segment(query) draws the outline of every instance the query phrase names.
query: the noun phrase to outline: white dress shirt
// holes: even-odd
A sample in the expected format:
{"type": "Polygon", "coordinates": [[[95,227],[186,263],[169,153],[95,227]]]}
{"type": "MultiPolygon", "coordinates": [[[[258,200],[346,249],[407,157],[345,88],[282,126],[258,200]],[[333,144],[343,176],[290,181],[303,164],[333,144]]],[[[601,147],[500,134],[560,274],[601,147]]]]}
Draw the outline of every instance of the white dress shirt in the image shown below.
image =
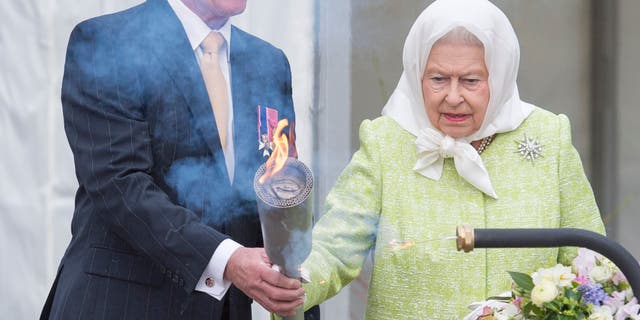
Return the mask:
{"type": "MultiPolygon", "coordinates": [[[[219,61],[222,72],[227,82],[227,86],[229,101],[229,106],[227,132],[227,142],[224,154],[226,166],[228,170],[230,183],[233,183],[234,173],[234,165],[233,120],[233,108],[232,89],[230,85],[231,76],[229,60],[231,29],[231,25],[229,19],[219,30],[213,30],[180,0],[167,0],[183,26],[195,55],[199,64],[203,54],[200,44],[211,31],[216,31],[220,32],[226,41],[226,45],[219,50],[219,61]]],[[[196,286],[195,290],[207,293],[220,301],[230,286],[231,282],[223,278],[224,271],[228,261],[231,256],[241,245],[230,239],[225,239],[218,247],[215,251],[196,286]]],[[[215,121],[212,117],[211,121],[215,121]]]]}

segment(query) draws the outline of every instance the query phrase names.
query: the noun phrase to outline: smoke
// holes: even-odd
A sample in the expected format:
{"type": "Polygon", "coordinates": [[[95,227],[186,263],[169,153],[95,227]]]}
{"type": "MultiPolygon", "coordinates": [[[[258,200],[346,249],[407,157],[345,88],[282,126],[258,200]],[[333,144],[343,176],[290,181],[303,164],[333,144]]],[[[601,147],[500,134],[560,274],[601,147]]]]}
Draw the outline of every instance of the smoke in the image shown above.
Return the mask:
{"type": "Polygon", "coordinates": [[[223,175],[226,174],[224,164],[217,164],[210,158],[204,157],[200,158],[192,157],[178,160],[172,164],[165,177],[165,182],[173,191],[178,204],[200,214],[202,222],[214,226],[223,226],[226,222],[242,216],[255,215],[255,205],[252,205],[252,201],[255,197],[253,190],[244,190],[230,185],[223,175]]]}
{"type": "MultiPolygon", "coordinates": [[[[141,133],[144,138],[150,138],[155,177],[172,200],[200,215],[203,222],[217,227],[238,216],[255,215],[255,195],[252,182],[257,167],[265,160],[258,150],[257,117],[255,113],[257,105],[281,110],[278,119],[288,118],[292,125],[296,119],[291,109],[292,81],[283,76],[290,73],[288,61],[268,43],[252,38],[243,43],[247,36],[232,30],[231,51],[231,80],[234,114],[234,179],[230,184],[222,155],[208,152],[206,144],[215,138],[213,112],[206,113],[207,95],[204,83],[198,79],[200,71],[181,24],[174,15],[141,15],[142,8],[162,6],[169,10],[165,2],[147,2],[136,10],[98,18],[101,23],[91,22],[83,24],[74,34],[76,46],[71,48],[68,60],[76,64],[66,78],[95,80],[92,84],[77,87],[101,88],[100,97],[93,97],[82,92],[72,92],[73,102],[95,107],[97,112],[121,116],[143,126],[148,123],[149,136],[141,133]]],[[[68,139],[77,140],[78,132],[72,132],[68,139]]],[[[279,27],[276,34],[283,34],[279,27]]]]}
{"type": "Polygon", "coordinates": [[[179,203],[185,207],[201,211],[204,209],[205,198],[206,192],[204,183],[201,179],[204,174],[210,171],[211,162],[201,158],[185,158],[177,161],[172,165],[165,178],[166,183],[176,191],[177,199],[179,203]]]}
{"type": "MultiPolygon", "coordinates": [[[[184,44],[185,48],[171,48],[172,53],[180,52],[181,62],[174,62],[184,68],[176,68],[171,71],[176,81],[169,86],[164,81],[168,78],[163,73],[167,66],[172,69],[171,62],[150,72],[157,73],[157,77],[149,77],[150,82],[156,89],[150,93],[152,101],[146,101],[150,107],[147,113],[154,117],[156,125],[152,128],[154,139],[161,141],[177,141],[178,148],[182,149],[182,156],[196,154],[201,156],[174,160],[163,178],[172,191],[178,204],[200,213],[203,222],[217,226],[241,216],[256,215],[253,179],[257,169],[266,159],[259,149],[257,106],[279,109],[278,120],[287,118],[292,125],[296,119],[292,109],[290,73],[289,66],[283,55],[267,43],[247,35],[240,31],[232,29],[229,84],[232,88],[233,120],[233,141],[234,157],[231,172],[227,171],[221,150],[208,152],[206,144],[216,140],[214,115],[210,108],[204,82],[200,81],[200,71],[186,41],[169,40],[167,43],[184,44]],[[164,107],[153,108],[155,98],[164,107]],[[168,101],[173,94],[176,102],[168,101]],[[194,61],[184,62],[188,58],[194,61]],[[228,179],[232,173],[233,180],[228,179]]],[[[168,38],[184,36],[178,29],[175,33],[166,33],[168,38]]]]}
{"type": "Polygon", "coordinates": [[[285,268],[289,273],[297,273],[297,270],[305,259],[308,257],[311,247],[311,227],[306,230],[290,230],[289,239],[286,246],[283,247],[281,253],[284,258],[286,263],[285,268]]]}

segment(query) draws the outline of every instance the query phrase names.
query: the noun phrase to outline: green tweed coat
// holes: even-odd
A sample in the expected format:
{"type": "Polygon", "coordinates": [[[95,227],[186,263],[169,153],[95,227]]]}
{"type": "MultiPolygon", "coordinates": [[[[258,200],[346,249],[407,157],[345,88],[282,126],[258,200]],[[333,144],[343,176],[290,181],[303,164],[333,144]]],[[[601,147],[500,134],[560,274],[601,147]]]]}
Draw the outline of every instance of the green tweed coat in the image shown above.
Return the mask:
{"type": "Polygon", "coordinates": [[[457,252],[454,240],[438,240],[455,234],[456,226],[467,222],[476,228],[543,228],[576,227],[603,233],[604,227],[589,183],[584,173],[578,153],[572,145],[569,120],[563,115],[559,115],[537,108],[515,131],[498,134],[481,156],[498,196],[497,200],[485,195],[460,177],[456,171],[452,159],[445,159],[442,177],[439,181],[429,179],[411,170],[416,160],[415,136],[402,129],[394,120],[384,116],[371,121],[363,121],[360,130],[361,146],[343,172],[326,200],[325,214],[314,227],[312,253],[303,266],[310,271],[312,282],[305,286],[308,307],[330,298],[359,274],[366,257],[372,250],[373,266],[367,305],[367,319],[460,319],[469,312],[467,304],[507,291],[511,284],[507,271],[533,272],[541,267],[550,267],[559,262],[570,262],[576,248],[518,249],[477,249],[469,253],[457,252]],[[542,146],[542,156],[533,161],[526,160],[517,151],[519,143],[526,138],[537,140],[542,146]]]}

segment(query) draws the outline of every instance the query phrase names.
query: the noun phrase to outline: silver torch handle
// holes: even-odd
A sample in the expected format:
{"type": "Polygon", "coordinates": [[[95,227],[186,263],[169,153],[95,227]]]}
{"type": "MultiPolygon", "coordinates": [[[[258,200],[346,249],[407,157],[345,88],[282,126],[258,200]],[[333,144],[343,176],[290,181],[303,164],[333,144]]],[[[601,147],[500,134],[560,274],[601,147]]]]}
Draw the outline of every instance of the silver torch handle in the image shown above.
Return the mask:
{"type": "MultiPolygon", "coordinates": [[[[312,197],[313,177],[309,168],[300,161],[294,158],[288,158],[283,169],[266,181],[261,183],[260,179],[265,171],[265,165],[261,166],[256,173],[254,183],[265,251],[272,262],[280,267],[281,272],[289,278],[302,279],[300,267],[311,251],[311,239],[313,215],[313,201],[312,197]]],[[[304,319],[303,305],[296,309],[296,315],[283,318],[289,320],[300,320],[304,319]]]]}

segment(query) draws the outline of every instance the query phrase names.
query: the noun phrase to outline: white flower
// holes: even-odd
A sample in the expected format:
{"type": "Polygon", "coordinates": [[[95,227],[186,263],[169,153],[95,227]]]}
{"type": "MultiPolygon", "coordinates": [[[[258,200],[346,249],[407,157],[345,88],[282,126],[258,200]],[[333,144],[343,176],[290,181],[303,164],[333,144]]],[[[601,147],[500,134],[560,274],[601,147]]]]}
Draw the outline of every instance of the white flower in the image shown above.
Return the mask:
{"type": "Polygon", "coordinates": [[[593,281],[598,282],[604,282],[610,279],[613,275],[613,270],[606,265],[600,265],[594,267],[589,274],[589,276],[593,281]]]}
{"type": "MultiPolygon", "coordinates": [[[[495,300],[486,300],[488,301],[476,302],[472,303],[467,307],[473,311],[464,317],[463,320],[477,320],[480,316],[484,314],[485,308],[490,308],[494,314],[499,310],[502,310],[510,305],[509,303],[501,301],[495,300]]],[[[505,318],[508,319],[510,318],[505,318]]]]}
{"type": "Polygon", "coordinates": [[[559,288],[570,286],[572,281],[576,278],[576,275],[572,273],[571,267],[565,266],[561,264],[557,264],[556,266],[552,268],[553,278],[556,284],[559,288]]]}
{"type": "Polygon", "coordinates": [[[549,280],[543,279],[539,283],[535,285],[531,293],[531,299],[534,304],[541,307],[544,303],[552,301],[557,297],[559,292],[557,287],[554,282],[549,280]]]}
{"type": "Polygon", "coordinates": [[[536,285],[545,280],[553,282],[556,286],[560,288],[570,286],[573,279],[575,279],[576,275],[572,273],[571,267],[568,267],[561,264],[557,264],[557,265],[551,268],[542,268],[538,269],[538,271],[533,273],[532,276],[533,283],[536,285]]]}
{"type": "Polygon", "coordinates": [[[591,320],[613,320],[613,316],[612,311],[608,306],[593,306],[593,308],[590,315],[588,319],[591,320]]]}
{"type": "Polygon", "coordinates": [[[549,281],[553,282],[553,275],[552,268],[540,268],[536,273],[535,271],[532,275],[532,279],[535,286],[536,285],[543,281],[549,281]]]}
{"type": "Polygon", "coordinates": [[[503,308],[494,312],[494,316],[496,320],[506,320],[517,319],[520,317],[516,317],[519,313],[518,309],[515,305],[511,304],[506,304],[503,308]]]}

